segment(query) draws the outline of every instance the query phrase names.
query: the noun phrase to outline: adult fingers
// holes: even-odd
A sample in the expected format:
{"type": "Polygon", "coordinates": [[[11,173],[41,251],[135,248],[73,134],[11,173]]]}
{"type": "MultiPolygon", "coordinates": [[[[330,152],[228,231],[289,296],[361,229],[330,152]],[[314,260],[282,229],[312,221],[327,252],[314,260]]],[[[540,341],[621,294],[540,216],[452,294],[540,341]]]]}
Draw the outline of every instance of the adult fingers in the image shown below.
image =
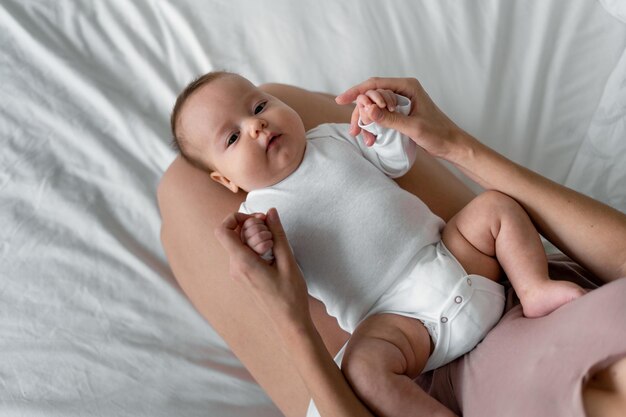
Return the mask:
{"type": "MultiPolygon", "coordinates": [[[[369,132],[363,130],[359,127],[358,122],[361,117],[361,112],[365,106],[361,107],[360,108],[358,104],[354,109],[351,116],[351,121],[350,125],[349,134],[356,137],[360,133],[361,133],[365,143],[367,146],[371,146],[375,140],[375,136],[369,132]]],[[[370,120],[364,121],[364,123],[368,124],[372,121],[370,120]]],[[[365,100],[370,100],[365,95],[365,100]]]]}
{"type": "Polygon", "coordinates": [[[376,137],[370,132],[366,130],[362,130],[361,133],[364,143],[366,146],[370,147],[375,143],[376,139],[376,137]]]}
{"type": "Polygon", "coordinates": [[[377,91],[379,90],[368,90],[364,95],[368,97],[372,101],[380,108],[385,108],[387,107],[387,103],[381,92],[385,90],[383,90],[377,91]]]}
{"type": "Polygon", "coordinates": [[[410,137],[414,134],[415,124],[415,120],[413,120],[409,117],[399,112],[391,112],[385,109],[381,109],[375,106],[371,106],[366,109],[371,119],[375,121],[379,125],[383,127],[393,129],[399,131],[405,135],[410,137]]]}
{"type": "Polygon", "coordinates": [[[372,123],[372,121],[365,109],[369,106],[376,105],[365,95],[359,95],[357,99],[357,105],[353,111],[351,125],[349,132],[352,136],[356,136],[360,133],[362,137],[363,141],[366,146],[372,146],[375,141],[375,136],[366,130],[361,129],[358,124],[359,120],[366,125],[372,123]]]}
{"type": "Polygon", "coordinates": [[[367,90],[387,89],[391,90],[398,94],[403,95],[411,99],[416,93],[419,87],[419,83],[416,79],[406,78],[386,78],[374,77],[354,86],[337,96],[334,100],[339,104],[346,104],[354,102],[359,94],[364,94],[367,90]]]}
{"type": "Polygon", "coordinates": [[[386,107],[391,111],[395,111],[397,104],[397,100],[396,96],[392,91],[388,90],[380,89],[382,90],[378,90],[383,97],[386,103],[386,107]]]}
{"type": "Polygon", "coordinates": [[[267,214],[267,223],[273,238],[273,251],[279,270],[283,269],[284,270],[289,268],[291,263],[295,261],[293,253],[282,225],[276,208],[271,208],[267,214]]]}
{"type": "Polygon", "coordinates": [[[220,225],[215,230],[215,236],[228,253],[232,256],[248,249],[243,243],[237,229],[241,227],[247,219],[252,216],[242,213],[232,213],[226,217],[220,225]]]}
{"type": "Polygon", "coordinates": [[[358,126],[358,122],[360,114],[358,106],[355,106],[355,107],[352,113],[351,118],[349,133],[353,136],[357,136],[361,131],[360,127],[358,126]]]}

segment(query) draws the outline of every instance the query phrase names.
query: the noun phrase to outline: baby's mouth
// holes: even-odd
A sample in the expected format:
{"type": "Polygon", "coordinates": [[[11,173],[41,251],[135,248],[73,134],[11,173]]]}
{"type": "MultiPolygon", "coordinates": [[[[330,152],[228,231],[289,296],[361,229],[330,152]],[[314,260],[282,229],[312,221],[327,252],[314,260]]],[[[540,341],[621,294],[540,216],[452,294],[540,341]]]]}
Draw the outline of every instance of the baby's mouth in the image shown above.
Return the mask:
{"type": "Polygon", "coordinates": [[[266,150],[266,151],[269,150],[269,149],[275,141],[281,137],[281,134],[275,134],[277,135],[272,135],[272,136],[268,142],[268,144],[266,150]]]}

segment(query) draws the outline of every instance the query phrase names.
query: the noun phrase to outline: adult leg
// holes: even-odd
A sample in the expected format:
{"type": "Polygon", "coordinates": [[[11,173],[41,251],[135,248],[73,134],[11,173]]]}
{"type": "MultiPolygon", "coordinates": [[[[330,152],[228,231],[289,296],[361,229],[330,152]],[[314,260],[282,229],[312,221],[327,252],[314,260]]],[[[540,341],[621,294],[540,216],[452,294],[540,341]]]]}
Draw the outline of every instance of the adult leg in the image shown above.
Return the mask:
{"type": "MultiPolygon", "coordinates": [[[[310,400],[308,392],[294,366],[283,356],[275,354],[281,350],[278,339],[262,316],[248,293],[229,279],[228,262],[223,249],[214,237],[213,231],[229,213],[236,211],[244,197],[244,193],[234,194],[210,180],[207,174],[192,167],[181,158],[177,158],[164,174],[158,189],[158,197],[162,220],[161,239],[171,267],[178,282],[195,307],[224,339],[236,355],[286,416],[303,416],[310,400]]],[[[402,187],[422,198],[440,218],[448,219],[471,199],[472,194],[456,177],[427,155],[420,153],[413,169],[398,182],[402,187]]],[[[350,122],[351,107],[337,106],[331,97],[284,85],[271,84],[261,87],[284,101],[299,112],[307,130],[323,122],[350,122]]],[[[331,354],[335,355],[348,338],[347,334],[340,330],[335,320],[328,316],[323,305],[311,298],[311,313],[317,329],[331,354]]]]}
{"type": "Polygon", "coordinates": [[[346,378],[356,393],[374,414],[381,417],[418,416],[455,416],[451,411],[425,392],[413,381],[423,370],[432,350],[431,338],[424,325],[415,319],[394,314],[377,314],[369,317],[358,326],[347,345],[341,368],[346,378]]]}
{"type": "MultiPolygon", "coordinates": [[[[530,319],[523,316],[519,305],[511,308],[478,346],[462,358],[434,371],[432,393],[441,401],[465,416],[519,416],[590,417],[608,416],[612,414],[602,414],[602,410],[614,410],[615,404],[626,404],[626,384],[617,381],[625,381],[626,327],[623,318],[626,314],[626,279],[620,279],[601,287],[543,317],[530,319]],[[601,385],[595,382],[594,374],[605,382],[601,385]]],[[[582,270],[564,267],[564,262],[552,262],[550,266],[555,274],[573,279],[582,270]]],[[[509,298],[510,304],[516,304],[514,298],[509,298]]]]}

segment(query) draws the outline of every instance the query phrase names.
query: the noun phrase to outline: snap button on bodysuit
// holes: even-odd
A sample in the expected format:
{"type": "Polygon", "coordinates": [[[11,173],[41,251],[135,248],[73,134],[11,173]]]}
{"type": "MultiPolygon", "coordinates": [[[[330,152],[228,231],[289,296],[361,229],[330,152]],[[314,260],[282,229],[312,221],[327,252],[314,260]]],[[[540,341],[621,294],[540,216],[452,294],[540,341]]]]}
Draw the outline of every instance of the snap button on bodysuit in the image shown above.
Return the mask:
{"type": "Polygon", "coordinates": [[[442,317],[441,320],[442,323],[447,323],[448,319],[447,317],[442,317]]]}
{"type": "Polygon", "coordinates": [[[455,303],[460,304],[462,302],[463,298],[461,296],[457,296],[456,298],[455,296],[455,303]]]}

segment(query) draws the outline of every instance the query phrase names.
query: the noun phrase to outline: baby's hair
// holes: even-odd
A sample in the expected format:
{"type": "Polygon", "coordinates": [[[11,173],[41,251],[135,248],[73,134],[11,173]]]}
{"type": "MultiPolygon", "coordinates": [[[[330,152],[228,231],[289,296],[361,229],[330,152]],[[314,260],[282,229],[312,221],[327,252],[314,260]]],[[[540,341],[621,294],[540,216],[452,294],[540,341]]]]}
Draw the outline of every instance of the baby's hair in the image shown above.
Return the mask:
{"type": "Polygon", "coordinates": [[[185,139],[178,130],[178,124],[181,110],[188,99],[192,94],[202,87],[226,75],[231,75],[232,73],[225,71],[212,71],[198,77],[189,83],[178,96],[174,105],[170,118],[172,137],[171,144],[172,148],[178,152],[185,160],[194,166],[205,171],[213,171],[212,167],[208,166],[202,161],[189,155],[185,150],[184,143],[185,139]]]}

